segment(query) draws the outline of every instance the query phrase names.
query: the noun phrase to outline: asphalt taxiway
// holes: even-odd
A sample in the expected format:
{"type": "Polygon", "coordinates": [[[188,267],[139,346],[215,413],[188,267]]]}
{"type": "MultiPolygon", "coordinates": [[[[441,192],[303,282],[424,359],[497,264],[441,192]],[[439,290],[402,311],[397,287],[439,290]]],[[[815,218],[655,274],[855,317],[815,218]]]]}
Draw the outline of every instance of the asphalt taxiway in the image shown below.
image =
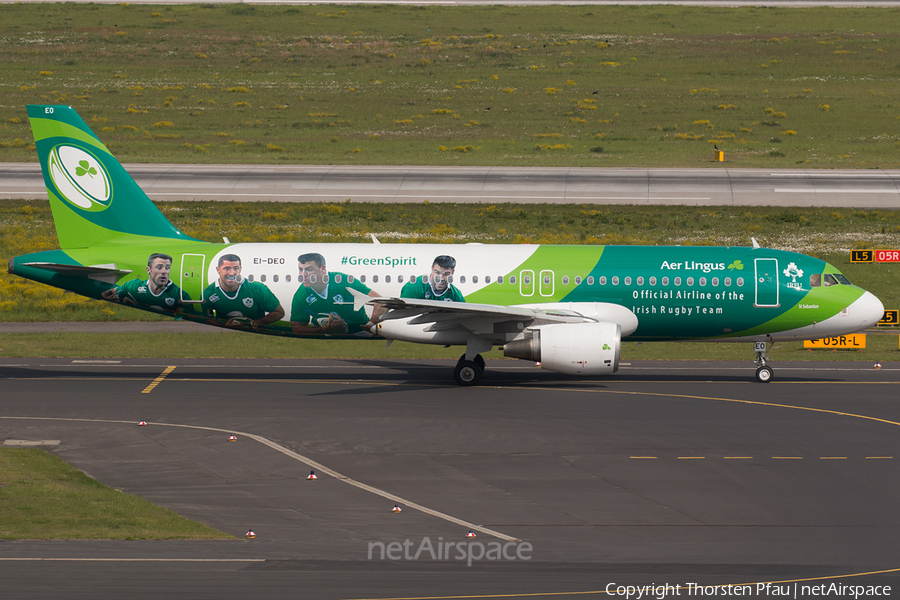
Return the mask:
{"type": "MultiPolygon", "coordinates": [[[[650,362],[629,364],[608,379],[574,379],[542,371],[525,362],[489,361],[482,386],[462,389],[452,384],[451,362],[406,360],[364,361],[294,360],[0,359],[0,445],[47,444],[46,448],[106,484],[143,497],[236,536],[235,541],[0,541],[0,574],[5,598],[145,597],[436,598],[616,596],[617,585],[681,585],[678,596],[690,596],[687,583],[699,583],[723,596],[730,585],[772,582],[900,586],[900,516],[895,509],[900,486],[900,365],[887,363],[879,371],[867,363],[777,363],[775,382],[755,384],[752,363],[650,362]],[[499,560],[457,558],[477,553],[499,548],[499,560]],[[439,543],[453,552],[435,557],[439,543]]],[[[773,595],[774,588],[753,588],[756,596],[773,595]]]]}

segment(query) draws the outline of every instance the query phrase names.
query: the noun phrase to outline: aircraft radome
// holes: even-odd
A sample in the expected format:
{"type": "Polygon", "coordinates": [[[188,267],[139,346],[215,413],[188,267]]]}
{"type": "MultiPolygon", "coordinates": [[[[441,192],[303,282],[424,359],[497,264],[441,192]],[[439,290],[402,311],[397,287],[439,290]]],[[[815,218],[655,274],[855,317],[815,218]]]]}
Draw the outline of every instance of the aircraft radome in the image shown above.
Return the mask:
{"type": "Polygon", "coordinates": [[[702,340],[756,343],[757,380],[767,383],[774,373],[767,363],[766,342],[823,338],[851,333],[873,326],[883,316],[883,305],[874,295],[850,283],[834,266],[812,256],[757,247],[684,247],[433,244],[211,243],[190,238],[171,224],[70,106],[32,105],[28,111],[61,249],[11,258],[8,272],[92,298],[122,303],[199,322],[263,334],[305,338],[368,338],[465,347],[453,373],[460,386],[478,383],[485,365],[480,353],[501,345],[505,356],[540,362],[542,368],[567,374],[596,376],[617,372],[622,341],[702,340]]]}

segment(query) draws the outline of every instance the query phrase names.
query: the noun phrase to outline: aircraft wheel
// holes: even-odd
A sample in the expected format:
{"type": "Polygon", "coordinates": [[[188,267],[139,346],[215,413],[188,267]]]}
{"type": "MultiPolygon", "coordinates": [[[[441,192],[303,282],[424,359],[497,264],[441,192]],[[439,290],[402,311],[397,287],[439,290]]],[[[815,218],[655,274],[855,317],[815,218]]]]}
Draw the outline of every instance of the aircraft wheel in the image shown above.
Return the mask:
{"type": "Polygon", "coordinates": [[[482,369],[480,369],[477,362],[473,361],[468,361],[463,359],[459,361],[454,369],[454,378],[459,385],[464,386],[476,385],[480,379],[482,374],[482,369]]]}
{"type": "MultiPolygon", "coordinates": [[[[478,367],[480,372],[484,371],[486,364],[484,358],[479,354],[474,357],[473,361],[478,367]]],[[[459,357],[458,363],[464,362],[466,359],[464,354],[459,357]]]]}
{"type": "Polygon", "coordinates": [[[756,374],[756,378],[758,382],[762,383],[766,383],[770,382],[773,376],[773,371],[770,367],[766,366],[762,366],[757,369],[756,374]]]}

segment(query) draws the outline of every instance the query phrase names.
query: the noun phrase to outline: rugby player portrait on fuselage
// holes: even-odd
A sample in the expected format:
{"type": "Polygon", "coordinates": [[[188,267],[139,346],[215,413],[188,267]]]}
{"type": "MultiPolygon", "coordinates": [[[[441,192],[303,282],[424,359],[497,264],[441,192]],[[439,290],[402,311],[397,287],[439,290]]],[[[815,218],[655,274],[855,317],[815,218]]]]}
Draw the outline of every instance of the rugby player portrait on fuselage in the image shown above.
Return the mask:
{"type": "Polygon", "coordinates": [[[386,309],[379,307],[374,308],[371,319],[363,306],[354,311],[354,298],[351,289],[371,297],[381,297],[378,293],[373,291],[357,279],[344,273],[336,272],[328,272],[324,256],[318,253],[306,253],[298,257],[299,280],[301,284],[292,299],[290,319],[293,333],[300,335],[333,334],[367,334],[372,326],[379,321],[386,309]]]}
{"type": "Polygon", "coordinates": [[[185,301],[189,301],[190,297],[171,281],[170,276],[173,257],[163,253],[154,253],[149,256],[146,269],[148,274],[148,280],[133,279],[120,286],[113,287],[103,292],[100,296],[106,300],[132,306],[137,305],[161,311],[174,311],[182,306],[185,301]]]}
{"type": "Polygon", "coordinates": [[[231,328],[247,328],[255,330],[280,320],[284,317],[285,312],[278,299],[263,283],[245,280],[241,274],[242,267],[240,257],[234,254],[225,254],[219,257],[216,269],[219,278],[204,290],[202,307],[208,318],[208,323],[231,328]]]}
{"type": "Polygon", "coordinates": [[[446,255],[439,255],[434,259],[431,272],[427,275],[423,275],[418,281],[411,281],[402,287],[400,297],[402,298],[458,302],[465,302],[465,296],[451,283],[456,267],[456,258],[446,255]]]}

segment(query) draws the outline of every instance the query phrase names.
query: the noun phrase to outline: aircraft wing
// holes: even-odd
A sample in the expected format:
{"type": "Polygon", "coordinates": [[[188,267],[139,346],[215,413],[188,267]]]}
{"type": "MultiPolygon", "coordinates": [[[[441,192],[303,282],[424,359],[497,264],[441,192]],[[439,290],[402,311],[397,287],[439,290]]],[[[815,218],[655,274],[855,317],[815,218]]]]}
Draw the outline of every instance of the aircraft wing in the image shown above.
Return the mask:
{"type": "Polygon", "coordinates": [[[596,320],[573,311],[553,309],[538,309],[522,307],[471,303],[385,297],[370,297],[366,299],[371,303],[389,309],[381,320],[388,320],[414,317],[409,324],[440,323],[444,326],[464,325],[468,321],[475,319],[489,319],[493,322],[519,320],[531,324],[537,321],[544,323],[571,323],[596,322],[596,320]]]}

